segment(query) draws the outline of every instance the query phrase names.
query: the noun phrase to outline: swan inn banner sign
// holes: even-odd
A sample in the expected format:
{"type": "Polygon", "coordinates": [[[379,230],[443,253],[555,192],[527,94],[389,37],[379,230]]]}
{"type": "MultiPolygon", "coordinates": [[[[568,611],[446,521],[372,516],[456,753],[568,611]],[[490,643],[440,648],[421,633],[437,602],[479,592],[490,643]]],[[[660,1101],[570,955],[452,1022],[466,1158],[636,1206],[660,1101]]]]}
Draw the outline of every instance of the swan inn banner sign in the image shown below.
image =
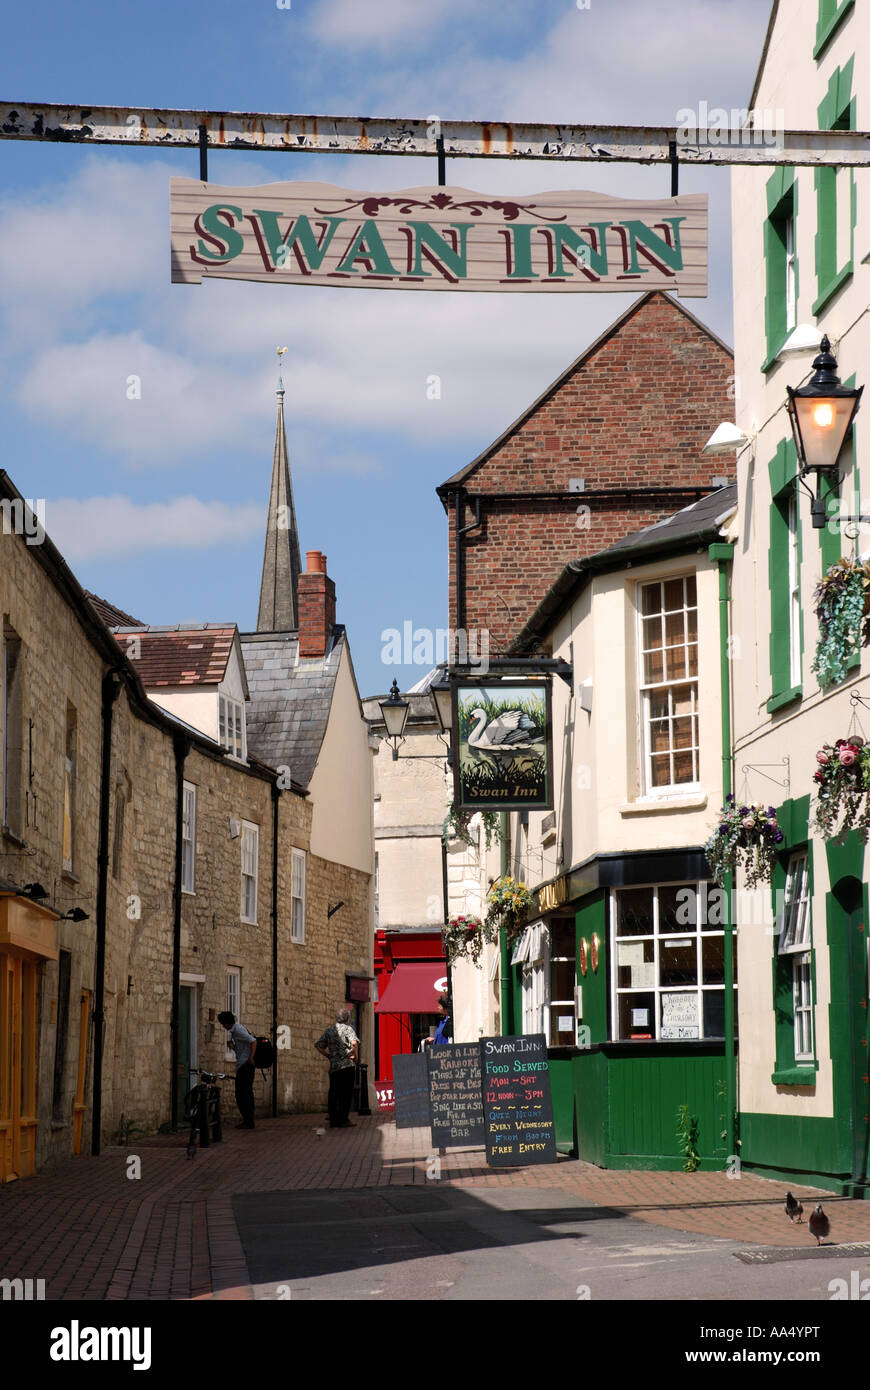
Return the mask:
{"type": "Polygon", "coordinates": [[[553,806],[551,692],[550,681],[541,679],[467,684],[456,683],[453,687],[454,804],[457,810],[550,810],[553,806]]]}
{"type": "Polygon", "coordinates": [[[227,188],[192,180],[171,179],[171,279],[177,283],[200,283],[203,277],[387,289],[549,292],[663,290],[700,298],[707,294],[707,196],[688,194],[662,200],[628,201],[599,193],[559,191],[512,199],[491,197],[455,187],[421,187],[388,194],[367,194],[317,183],[278,183],[252,188],[227,188]]]}

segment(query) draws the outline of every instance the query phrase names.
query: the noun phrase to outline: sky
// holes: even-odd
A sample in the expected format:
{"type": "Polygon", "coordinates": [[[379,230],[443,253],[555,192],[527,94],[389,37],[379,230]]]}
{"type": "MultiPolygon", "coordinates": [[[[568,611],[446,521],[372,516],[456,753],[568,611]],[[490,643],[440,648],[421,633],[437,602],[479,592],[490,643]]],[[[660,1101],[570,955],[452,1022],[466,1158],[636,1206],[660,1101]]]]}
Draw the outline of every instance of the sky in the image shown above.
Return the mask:
{"type": "MultiPolygon", "coordinates": [[[[169,178],[199,176],[197,152],[0,140],[0,396],[4,467],[27,500],[44,501],[45,527],[83,585],[149,624],[234,621],[248,631],[256,622],[275,423],[276,347],[284,346],[285,413],[301,548],[326,553],[362,696],[408,688],[425,674],[426,665],[398,664],[390,630],[436,633],[447,626],[448,525],[434,488],[482,452],[634,299],[627,294],[438,294],[212,281],[172,286],[169,276],[169,178]],[[440,398],[431,400],[430,377],[440,377],[440,398]],[[128,399],[133,375],[142,394],[128,399]]],[[[683,109],[747,106],[771,7],[761,0],[455,0],[211,0],[207,7],[155,1],[143,8],[89,0],[83,6],[48,1],[6,11],[0,67],[1,100],[305,114],[674,126],[683,109]]],[[[434,159],[211,151],[209,182],[243,187],[293,179],[367,191],[389,191],[437,182],[434,159]]],[[[447,184],[496,195],[526,196],[565,187],[658,198],[671,189],[668,168],[477,159],[448,161],[447,184]]],[[[728,170],[695,168],[681,172],[680,192],[707,192],[710,200],[709,295],[685,305],[725,341],[732,342],[728,170]]]]}

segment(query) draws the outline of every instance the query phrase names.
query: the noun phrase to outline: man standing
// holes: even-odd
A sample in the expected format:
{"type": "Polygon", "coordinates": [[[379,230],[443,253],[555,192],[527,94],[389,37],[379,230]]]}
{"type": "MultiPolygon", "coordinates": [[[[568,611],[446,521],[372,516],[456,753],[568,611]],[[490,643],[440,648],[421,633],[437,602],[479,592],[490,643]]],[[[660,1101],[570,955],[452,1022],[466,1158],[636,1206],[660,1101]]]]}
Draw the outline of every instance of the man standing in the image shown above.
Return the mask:
{"type": "Polygon", "coordinates": [[[451,1043],[453,1034],[452,1021],[449,1011],[449,1000],[447,994],[441,994],[438,1001],[439,1021],[434,1035],[423,1039],[423,1045],[438,1045],[451,1043]]]}
{"type": "Polygon", "coordinates": [[[242,1118],[235,1128],[254,1129],[254,1097],[253,1093],[254,1071],[254,1058],[256,1050],[256,1038],[228,1011],[218,1014],[218,1020],[229,1032],[229,1043],[236,1055],[236,1067],[235,1090],[236,1103],[242,1118]]]}
{"type": "Polygon", "coordinates": [[[338,1012],[336,1022],[328,1027],[314,1045],[316,1050],[330,1061],[328,1108],[330,1127],[353,1127],[354,1123],[349,1120],[355,1071],[359,1056],[359,1040],[349,1021],[351,1017],[350,1009],[343,1008],[338,1012]]]}

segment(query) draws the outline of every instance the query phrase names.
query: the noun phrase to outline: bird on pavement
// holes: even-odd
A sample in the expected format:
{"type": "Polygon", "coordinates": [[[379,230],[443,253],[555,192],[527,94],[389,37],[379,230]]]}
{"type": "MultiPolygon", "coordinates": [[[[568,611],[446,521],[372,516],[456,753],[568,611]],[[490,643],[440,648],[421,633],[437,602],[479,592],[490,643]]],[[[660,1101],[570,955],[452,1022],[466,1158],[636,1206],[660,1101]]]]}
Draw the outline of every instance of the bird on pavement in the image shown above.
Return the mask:
{"type": "Polygon", "coordinates": [[[790,1191],[786,1194],[785,1208],[785,1212],[793,1224],[796,1217],[800,1224],[802,1220],[803,1207],[799,1200],[795,1199],[790,1191]]]}
{"type": "Polygon", "coordinates": [[[823,1211],[822,1205],[819,1202],[815,1207],[809,1219],[809,1228],[811,1233],[816,1237],[818,1246],[822,1244],[822,1239],[828,1236],[830,1232],[830,1221],[823,1211]]]}

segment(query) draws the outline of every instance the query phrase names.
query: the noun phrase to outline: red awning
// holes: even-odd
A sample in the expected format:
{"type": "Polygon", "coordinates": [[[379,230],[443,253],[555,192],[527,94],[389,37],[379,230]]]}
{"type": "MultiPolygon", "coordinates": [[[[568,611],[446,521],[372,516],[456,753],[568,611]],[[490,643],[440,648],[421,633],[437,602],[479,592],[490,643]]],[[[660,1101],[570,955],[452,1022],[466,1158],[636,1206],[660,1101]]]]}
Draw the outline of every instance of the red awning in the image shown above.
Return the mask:
{"type": "Polygon", "coordinates": [[[399,962],[392,974],[380,1000],[375,1007],[375,1012],[395,1014],[408,1013],[421,1013],[434,1014],[438,1012],[438,997],[447,990],[446,963],[442,960],[434,962],[399,962]]]}

